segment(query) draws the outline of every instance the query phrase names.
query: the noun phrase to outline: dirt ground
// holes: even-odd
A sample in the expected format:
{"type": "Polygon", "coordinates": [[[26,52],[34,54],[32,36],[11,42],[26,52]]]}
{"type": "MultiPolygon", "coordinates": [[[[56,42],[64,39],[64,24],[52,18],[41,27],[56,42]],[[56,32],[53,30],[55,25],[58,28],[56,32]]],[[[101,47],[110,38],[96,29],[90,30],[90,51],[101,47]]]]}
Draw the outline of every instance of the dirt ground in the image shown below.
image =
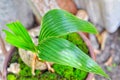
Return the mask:
{"type": "MultiPolygon", "coordinates": [[[[102,67],[111,78],[113,80],[120,80],[120,29],[118,29],[115,33],[109,34],[108,35],[106,44],[104,49],[101,53],[97,55],[97,63],[101,65],[102,67]]],[[[97,80],[107,80],[101,77],[96,75],[95,78],[97,80]]]]}

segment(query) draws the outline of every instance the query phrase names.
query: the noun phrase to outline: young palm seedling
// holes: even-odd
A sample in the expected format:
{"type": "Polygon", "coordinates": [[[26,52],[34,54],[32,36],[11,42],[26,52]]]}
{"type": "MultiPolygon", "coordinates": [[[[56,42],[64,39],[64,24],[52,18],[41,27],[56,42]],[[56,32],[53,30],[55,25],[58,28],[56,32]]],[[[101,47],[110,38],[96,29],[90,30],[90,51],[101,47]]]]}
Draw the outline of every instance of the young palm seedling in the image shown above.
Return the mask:
{"type": "MultiPolygon", "coordinates": [[[[87,72],[91,72],[97,74],[98,74],[107,78],[109,78],[109,76],[102,70],[100,66],[87,55],[75,45],[69,41],[65,39],[64,40],[61,36],[67,35],[67,34],[80,31],[83,32],[93,33],[97,33],[97,32],[94,26],[90,23],[86,21],[78,19],[78,18],[71,14],[63,10],[58,9],[54,9],[46,13],[43,18],[41,22],[40,33],[38,39],[38,45],[35,45],[32,40],[24,26],[18,21],[7,24],[8,28],[12,31],[3,30],[6,34],[6,41],[12,45],[17,47],[19,48],[23,48],[23,49],[32,51],[36,58],[37,56],[41,61],[55,62],[53,63],[64,65],[73,67],[87,72]]],[[[34,61],[33,62],[34,64],[34,61]]]]}

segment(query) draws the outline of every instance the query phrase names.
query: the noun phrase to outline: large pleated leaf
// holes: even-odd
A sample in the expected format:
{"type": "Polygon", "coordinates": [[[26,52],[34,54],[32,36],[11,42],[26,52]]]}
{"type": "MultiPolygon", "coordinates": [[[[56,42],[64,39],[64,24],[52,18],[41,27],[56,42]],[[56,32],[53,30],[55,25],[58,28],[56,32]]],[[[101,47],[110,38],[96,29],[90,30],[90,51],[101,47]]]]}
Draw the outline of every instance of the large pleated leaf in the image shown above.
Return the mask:
{"type": "Polygon", "coordinates": [[[45,15],[42,20],[41,24],[41,28],[39,38],[39,42],[44,39],[48,38],[49,37],[53,37],[57,36],[66,35],[66,34],[79,31],[91,33],[97,33],[97,31],[94,26],[95,25],[93,25],[90,23],[86,21],[79,19],[75,16],[71,14],[66,11],[58,9],[53,9],[55,10],[52,10],[45,14],[45,15]]]}
{"type": "Polygon", "coordinates": [[[106,74],[105,73],[98,65],[96,62],[95,62],[87,55],[72,43],[64,39],[60,38],[51,38],[44,40],[40,45],[39,43],[38,48],[40,52],[38,53],[38,57],[42,59],[43,60],[53,62],[55,63],[69,66],[80,69],[87,72],[92,72],[103,76],[108,78],[108,75],[106,74]]]}
{"type": "Polygon", "coordinates": [[[87,72],[92,72],[103,76],[107,78],[109,78],[107,74],[99,67],[97,63],[93,61],[93,60],[77,47],[72,43],[64,39],[58,38],[57,37],[65,35],[70,33],[79,31],[91,33],[97,33],[97,32],[94,26],[90,23],[86,21],[78,19],[78,18],[67,12],[63,10],[60,10],[56,9],[50,11],[43,17],[39,36],[39,42],[38,47],[37,49],[33,42],[24,26],[18,21],[7,24],[8,28],[12,31],[4,30],[3,30],[6,34],[6,41],[14,46],[28,50],[32,51],[37,53],[38,52],[37,56],[43,60],[44,60],[57,63],[59,64],[66,65],[80,69],[87,72]]]}
{"type": "Polygon", "coordinates": [[[18,21],[14,22],[13,22],[6,25],[11,31],[3,30],[6,34],[6,41],[14,46],[28,50],[35,51],[35,46],[32,40],[24,26],[18,21]]]}

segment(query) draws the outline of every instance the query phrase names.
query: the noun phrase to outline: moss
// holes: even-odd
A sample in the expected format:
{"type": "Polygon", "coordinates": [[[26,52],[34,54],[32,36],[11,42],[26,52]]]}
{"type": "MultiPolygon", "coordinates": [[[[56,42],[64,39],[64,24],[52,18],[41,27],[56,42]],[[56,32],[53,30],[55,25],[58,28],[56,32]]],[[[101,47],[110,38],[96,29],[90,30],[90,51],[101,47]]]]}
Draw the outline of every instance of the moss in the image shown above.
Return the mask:
{"type": "MultiPolygon", "coordinates": [[[[15,75],[10,73],[7,75],[7,79],[10,80],[84,80],[86,77],[88,73],[80,70],[78,69],[77,69],[67,66],[56,64],[53,65],[53,67],[55,71],[55,73],[52,73],[47,71],[41,72],[40,70],[36,70],[35,72],[35,76],[34,77],[31,73],[31,68],[29,67],[23,62],[18,54],[18,52],[16,51],[13,56],[9,64],[14,62],[18,62],[20,65],[21,71],[20,69],[19,75],[15,75]]],[[[68,40],[80,48],[83,52],[88,53],[88,50],[84,42],[81,38],[77,33],[74,33],[67,35],[61,37],[68,40]]]]}
{"type": "Polygon", "coordinates": [[[88,53],[88,49],[85,43],[82,39],[78,33],[72,33],[68,35],[66,36],[68,36],[67,39],[68,40],[74,44],[83,51],[83,52],[88,53]]]}
{"type": "Polygon", "coordinates": [[[69,77],[73,75],[73,68],[72,68],[68,66],[61,65],[57,64],[54,64],[53,67],[56,73],[60,75],[62,77],[64,77],[68,79],[71,78],[69,77]]]}
{"type": "Polygon", "coordinates": [[[76,69],[74,72],[73,78],[74,77],[75,79],[84,80],[85,79],[88,73],[80,70],[81,69],[76,69]]]}
{"type": "Polygon", "coordinates": [[[7,80],[17,80],[15,75],[10,73],[11,74],[7,75],[7,80]]]}
{"type": "Polygon", "coordinates": [[[20,76],[32,76],[31,69],[31,68],[25,65],[20,64],[20,67],[21,69],[19,73],[20,76]],[[21,67],[21,65],[22,65],[22,66],[21,67]]]}
{"type": "Polygon", "coordinates": [[[63,38],[68,40],[74,44],[83,51],[83,52],[88,53],[88,49],[85,43],[82,39],[78,33],[73,33],[66,35],[59,38],[63,38]]]}
{"type": "Polygon", "coordinates": [[[27,76],[29,77],[23,77],[23,76],[17,79],[18,80],[38,80],[38,78],[36,77],[31,77],[27,76]]]}
{"type": "Polygon", "coordinates": [[[77,69],[67,66],[56,64],[54,64],[53,67],[56,73],[62,78],[64,78],[68,80],[84,80],[86,77],[88,73],[80,70],[81,69],[77,69]]]}
{"type": "Polygon", "coordinates": [[[18,75],[16,75],[16,76],[10,73],[8,73],[7,77],[10,77],[6,80],[13,80],[15,79],[11,79],[11,78],[13,75],[16,79],[15,80],[38,80],[38,78],[41,73],[41,71],[40,70],[36,70],[35,73],[37,75],[33,76],[31,72],[31,68],[26,65],[22,60],[18,54],[18,52],[16,49],[15,53],[14,53],[12,58],[9,64],[12,63],[16,62],[20,64],[20,69],[21,69],[18,75]],[[11,77],[11,75],[12,75],[12,76],[11,77]]]}
{"type": "Polygon", "coordinates": [[[56,73],[52,73],[47,71],[48,72],[46,72],[41,75],[40,76],[39,80],[57,80],[57,74],[56,73]]]}

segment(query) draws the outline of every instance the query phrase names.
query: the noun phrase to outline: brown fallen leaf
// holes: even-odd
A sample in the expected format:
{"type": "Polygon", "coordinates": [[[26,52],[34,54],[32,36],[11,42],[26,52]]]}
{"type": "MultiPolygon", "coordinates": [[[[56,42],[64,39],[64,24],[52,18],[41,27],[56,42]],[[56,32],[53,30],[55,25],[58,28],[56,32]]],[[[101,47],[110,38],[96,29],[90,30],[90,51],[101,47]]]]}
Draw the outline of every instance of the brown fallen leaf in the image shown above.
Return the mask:
{"type": "Polygon", "coordinates": [[[101,53],[101,51],[99,50],[94,48],[94,53],[97,55],[101,53]]]}
{"type": "Polygon", "coordinates": [[[98,34],[96,34],[96,38],[99,44],[101,45],[102,41],[102,38],[100,33],[98,34]]]}
{"type": "Polygon", "coordinates": [[[107,66],[112,66],[113,57],[111,55],[108,60],[103,64],[107,66]]]}
{"type": "Polygon", "coordinates": [[[102,39],[101,50],[104,50],[105,45],[108,33],[109,32],[106,31],[102,32],[101,37],[102,35],[102,39]]]}
{"type": "Polygon", "coordinates": [[[101,33],[96,35],[97,40],[100,45],[101,50],[104,50],[107,37],[108,33],[106,30],[101,33]]]}

